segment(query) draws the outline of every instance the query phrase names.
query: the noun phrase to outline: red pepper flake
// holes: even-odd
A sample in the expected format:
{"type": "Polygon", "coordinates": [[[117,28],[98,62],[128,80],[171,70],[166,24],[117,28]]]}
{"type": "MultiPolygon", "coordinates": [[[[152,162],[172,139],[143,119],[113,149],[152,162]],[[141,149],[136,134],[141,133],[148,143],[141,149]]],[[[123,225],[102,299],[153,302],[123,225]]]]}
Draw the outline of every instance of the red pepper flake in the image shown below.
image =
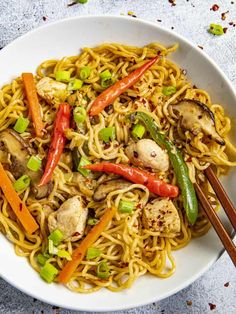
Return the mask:
{"type": "Polygon", "coordinates": [[[199,48],[203,50],[204,49],[203,46],[198,45],[199,48]]]}
{"type": "Polygon", "coordinates": [[[192,301],[188,300],[187,299],[186,303],[189,307],[190,306],[192,305],[192,301]]]}
{"type": "Polygon", "coordinates": [[[224,27],[223,30],[224,33],[226,33],[228,29],[227,27],[224,27]]]}
{"type": "Polygon", "coordinates": [[[236,26],[236,22],[233,21],[229,23],[229,25],[235,27],[236,26]]]}
{"type": "Polygon", "coordinates": [[[45,21],[47,20],[47,17],[45,16],[42,17],[44,22],[45,21]]]}
{"type": "Polygon", "coordinates": [[[214,310],[216,307],[216,305],[212,303],[208,303],[210,308],[210,310],[214,310]]]}
{"type": "Polygon", "coordinates": [[[221,13],[221,19],[224,20],[226,19],[226,14],[228,14],[230,12],[228,11],[221,13]]]}
{"type": "Polygon", "coordinates": [[[219,9],[219,5],[215,4],[214,4],[210,10],[217,11],[219,9]]]}
{"type": "Polygon", "coordinates": [[[176,1],[174,0],[168,0],[169,2],[170,4],[171,2],[171,6],[176,6],[176,1]]]}
{"type": "Polygon", "coordinates": [[[23,208],[23,204],[21,202],[19,205],[19,209],[21,212],[23,208]]]}
{"type": "Polygon", "coordinates": [[[228,287],[229,286],[229,282],[226,282],[224,285],[224,287],[228,287]]]}

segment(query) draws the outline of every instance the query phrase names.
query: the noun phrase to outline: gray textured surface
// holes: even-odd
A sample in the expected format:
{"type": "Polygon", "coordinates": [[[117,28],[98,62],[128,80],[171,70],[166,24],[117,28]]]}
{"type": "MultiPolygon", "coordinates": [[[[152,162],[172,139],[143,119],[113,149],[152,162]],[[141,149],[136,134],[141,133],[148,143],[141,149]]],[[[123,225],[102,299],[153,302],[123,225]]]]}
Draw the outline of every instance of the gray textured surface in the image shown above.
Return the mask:
{"type": "MultiPolygon", "coordinates": [[[[132,11],[140,18],[155,21],[169,29],[174,27],[174,31],[183,35],[198,45],[203,46],[205,51],[216,61],[236,87],[236,27],[230,26],[229,22],[236,21],[236,1],[204,0],[176,0],[176,6],[172,7],[168,0],[91,0],[85,5],[78,5],[68,8],[67,5],[70,0],[0,0],[0,47],[4,46],[17,37],[38,26],[55,20],[71,16],[105,14],[111,14],[118,15],[122,13],[126,15],[128,11],[132,11]],[[214,37],[207,33],[207,27],[211,22],[221,24],[228,28],[227,33],[220,37],[214,37]],[[214,12],[209,8],[216,2],[220,7],[218,11],[214,12]],[[221,13],[230,10],[225,21],[221,21],[221,13]],[[158,22],[159,18],[163,22],[158,22]]],[[[203,276],[193,284],[179,293],[160,302],[136,309],[123,312],[131,314],[152,313],[169,314],[192,313],[196,314],[209,313],[231,314],[236,313],[236,274],[235,269],[228,256],[224,254],[214,266],[203,276]],[[211,311],[208,302],[216,305],[215,309],[211,311]],[[186,301],[192,301],[192,305],[187,305],[186,301]],[[223,286],[229,281],[229,287],[223,286]]],[[[56,308],[38,301],[18,291],[0,279],[0,314],[15,313],[56,313],[69,314],[74,312],[56,308]]]]}

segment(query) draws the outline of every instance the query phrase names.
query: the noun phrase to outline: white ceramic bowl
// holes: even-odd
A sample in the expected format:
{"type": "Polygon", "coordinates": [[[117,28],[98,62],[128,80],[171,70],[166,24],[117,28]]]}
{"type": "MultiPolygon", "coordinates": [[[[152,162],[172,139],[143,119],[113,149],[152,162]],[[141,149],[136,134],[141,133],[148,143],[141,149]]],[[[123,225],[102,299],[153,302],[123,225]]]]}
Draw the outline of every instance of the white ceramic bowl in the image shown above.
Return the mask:
{"type": "MultiPolygon", "coordinates": [[[[187,71],[189,78],[198,86],[207,90],[210,94],[214,102],[218,102],[224,105],[227,113],[232,117],[236,118],[236,97],[229,81],[217,66],[205,53],[180,36],[156,25],[156,24],[135,19],[122,17],[101,16],[99,17],[83,17],[64,20],[50,24],[35,30],[16,40],[0,52],[0,67],[1,71],[0,86],[26,71],[35,71],[37,65],[46,59],[59,58],[68,55],[74,55],[79,53],[81,48],[85,46],[95,46],[104,42],[119,42],[125,44],[140,46],[155,41],[168,45],[178,42],[181,47],[170,57],[187,71]]],[[[176,272],[173,276],[167,279],[160,279],[147,275],[137,280],[131,289],[116,293],[109,292],[105,289],[94,294],[83,295],[74,293],[62,286],[55,284],[50,285],[41,280],[36,272],[30,267],[25,259],[16,256],[12,245],[0,234],[0,275],[12,285],[26,293],[40,300],[66,308],[77,310],[96,311],[106,311],[126,309],[142,305],[163,299],[177,292],[190,284],[205,272],[218,258],[222,252],[222,246],[215,233],[212,229],[208,234],[201,238],[194,240],[186,247],[174,253],[177,267],[176,272]]],[[[232,172],[222,181],[233,201],[236,202],[233,182],[236,178],[236,173],[232,172]]],[[[221,210],[221,215],[224,222],[228,226],[228,221],[221,210]]]]}

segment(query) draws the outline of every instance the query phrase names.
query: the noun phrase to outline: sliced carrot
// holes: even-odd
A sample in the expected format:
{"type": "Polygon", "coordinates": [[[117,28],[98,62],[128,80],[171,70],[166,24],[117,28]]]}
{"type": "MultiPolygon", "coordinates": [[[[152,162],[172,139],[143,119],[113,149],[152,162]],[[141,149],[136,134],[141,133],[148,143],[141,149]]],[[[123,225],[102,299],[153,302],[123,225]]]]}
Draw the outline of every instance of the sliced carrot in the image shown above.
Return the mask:
{"type": "Polygon", "coordinates": [[[42,137],[44,125],[43,124],[41,114],[41,110],[38,98],[35,84],[33,74],[31,73],[22,73],[22,78],[27,98],[29,105],[29,110],[33,121],[36,134],[37,137],[42,137]]]}
{"type": "Polygon", "coordinates": [[[71,277],[83,259],[86,253],[88,248],[97,240],[108,224],[110,222],[116,211],[115,207],[106,210],[104,214],[101,218],[98,224],[94,226],[84,239],[81,242],[78,248],[75,249],[72,255],[72,260],[68,262],[67,263],[61,271],[58,277],[58,281],[65,284],[69,281],[71,277]]]}
{"type": "Polygon", "coordinates": [[[16,192],[10,180],[1,163],[0,164],[0,187],[2,190],[6,198],[12,209],[24,228],[27,232],[27,233],[31,234],[37,230],[38,229],[38,225],[34,218],[29,211],[16,192]]]}

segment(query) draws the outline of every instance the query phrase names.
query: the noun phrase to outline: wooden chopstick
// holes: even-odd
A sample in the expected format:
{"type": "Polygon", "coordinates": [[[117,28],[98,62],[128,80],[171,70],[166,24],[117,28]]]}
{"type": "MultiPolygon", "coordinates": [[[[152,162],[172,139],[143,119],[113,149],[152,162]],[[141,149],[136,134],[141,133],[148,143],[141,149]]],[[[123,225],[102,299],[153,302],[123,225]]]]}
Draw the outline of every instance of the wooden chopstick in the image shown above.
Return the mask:
{"type": "Polygon", "coordinates": [[[236,211],[231,201],[225,191],[222,185],[216,175],[211,166],[205,170],[205,174],[212,187],[215,192],[217,197],[225,211],[231,223],[234,228],[235,231],[236,229],[236,211]]]}
{"type": "Polygon", "coordinates": [[[195,183],[195,187],[196,193],[200,202],[201,202],[203,208],[208,218],[218,235],[221,241],[232,260],[235,266],[236,266],[236,247],[232,240],[225,229],[214,209],[212,207],[208,201],[204,193],[200,187],[197,183],[195,183]]]}

